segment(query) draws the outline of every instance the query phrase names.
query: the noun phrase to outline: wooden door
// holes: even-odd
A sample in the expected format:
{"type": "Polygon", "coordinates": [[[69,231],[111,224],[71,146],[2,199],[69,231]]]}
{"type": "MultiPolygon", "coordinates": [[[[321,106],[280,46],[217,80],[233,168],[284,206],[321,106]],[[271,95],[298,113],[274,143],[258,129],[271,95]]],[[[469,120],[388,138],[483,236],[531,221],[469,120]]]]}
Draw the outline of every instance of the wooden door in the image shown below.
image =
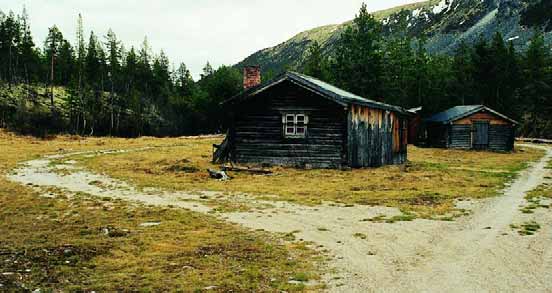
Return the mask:
{"type": "Polygon", "coordinates": [[[487,149],[489,145],[489,121],[474,121],[473,124],[472,143],[472,147],[475,149],[487,149]]]}

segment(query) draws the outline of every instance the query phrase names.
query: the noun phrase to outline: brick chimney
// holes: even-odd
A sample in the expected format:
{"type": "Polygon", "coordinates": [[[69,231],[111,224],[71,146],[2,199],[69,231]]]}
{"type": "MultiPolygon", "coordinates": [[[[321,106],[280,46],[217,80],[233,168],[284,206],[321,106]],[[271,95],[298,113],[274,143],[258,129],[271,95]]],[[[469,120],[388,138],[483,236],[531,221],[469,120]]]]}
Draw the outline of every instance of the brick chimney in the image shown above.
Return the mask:
{"type": "Polygon", "coordinates": [[[260,66],[245,66],[244,69],[244,76],[243,85],[244,89],[248,89],[257,86],[261,84],[261,71],[260,66]]]}

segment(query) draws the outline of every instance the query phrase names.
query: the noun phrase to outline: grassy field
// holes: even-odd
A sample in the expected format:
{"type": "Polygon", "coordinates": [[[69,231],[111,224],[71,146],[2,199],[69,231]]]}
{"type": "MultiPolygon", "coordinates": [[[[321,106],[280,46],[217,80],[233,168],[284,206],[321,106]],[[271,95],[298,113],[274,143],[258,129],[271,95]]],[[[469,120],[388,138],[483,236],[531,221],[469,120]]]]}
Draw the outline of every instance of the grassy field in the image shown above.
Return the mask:
{"type": "MultiPolygon", "coordinates": [[[[315,255],[303,242],[283,243],[280,238],[258,231],[252,231],[222,222],[211,217],[183,210],[145,207],[122,202],[93,199],[84,194],[69,199],[59,191],[51,190],[59,196],[52,198],[40,197],[32,188],[15,184],[0,176],[0,281],[0,291],[21,291],[38,289],[59,291],[198,291],[209,287],[217,291],[296,291],[305,289],[303,284],[289,284],[289,279],[316,280],[315,255]],[[143,226],[143,223],[157,222],[158,226],[143,226]]],[[[13,135],[0,130],[0,173],[4,174],[15,167],[18,162],[61,151],[96,149],[122,149],[149,146],[160,146],[189,145],[188,139],[164,139],[142,138],[136,140],[63,137],[52,140],[41,140],[13,135]]]]}
{"type": "Polygon", "coordinates": [[[346,204],[360,204],[397,206],[408,212],[416,212],[418,216],[427,217],[438,214],[442,215],[451,212],[453,208],[453,199],[483,198],[497,195],[504,185],[531,161],[538,159],[543,155],[542,151],[526,148],[521,148],[510,154],[433,149],[409,147],[409,163],[405,169],[395,166],[347,171],[331,170],[300,170],[288,168],[273,168],[274,174],[269,176],[255,175],[244,173],[231,173],[232,180],[224,182],[217,181],[209,178],[206,169],[219,167],[210,164],[212,144],[221,142],[222,138],[187,139],[185,145],[131,153],[109,155],[93,158],[81,158],[87,167],[133,183],[142,187],[161,187],[174,190],[200,191],[205,190],[247,194],[309,204],[320,204],[323,200],[346,204]]]}

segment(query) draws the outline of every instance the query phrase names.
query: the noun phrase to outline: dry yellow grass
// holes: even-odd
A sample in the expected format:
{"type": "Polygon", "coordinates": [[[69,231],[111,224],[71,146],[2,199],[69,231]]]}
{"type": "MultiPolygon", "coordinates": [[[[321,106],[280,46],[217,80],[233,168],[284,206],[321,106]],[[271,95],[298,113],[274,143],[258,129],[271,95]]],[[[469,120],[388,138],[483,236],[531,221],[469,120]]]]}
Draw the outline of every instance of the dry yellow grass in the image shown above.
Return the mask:
{"type": "MultiPolygon", "coordinates": [[[[195,291],[210,286],[216,286],[216,291],[289,291],[304,290],[303,286],[289,284],[288,280],[296,276],[306,276],[317,279],[313,262],[313,252],[302,243],[284,244],[278,239],[261,232],[245,230],[237,226],[224,223],[208,216],[182,210],[134,206],[124,202],[99,200],[82,195],[72,199],[67,198],[58,191],[52,190],[59,197],[49,198],[39,197],[32,189],[15,184],[0,176],[0,275],[1,291],[51,290],[76,291],[195,291]],[[140,227],[144,222],[160,222],[160,226],[140,227]],[[105,228],[116,233],[104,234],[105,228]]],[[[18,162],[61,150],[116,149],[180,144],[184,139],[164,139],[144,138],[136,140],[62,137],[51,140],[41,140],[13,135],[0,130],[0,173],[4,174],[16,166],[18,162]]]]}
{"type": "Polygon", "coordinates": [[[331,170],[301,170],[290,168],[273,168],[274,174],[270,176],[255,175],[244,173],[231,173],[232,181],[220,182],[209,178],[206,169],[219,167],[210,163],[211,155],[211,144],[220,142],[221,138],[206,138],[186,141],[185,145],[131,153],[109,155],[90,159],[82,158],[88,167],[121,179],[128,180],[141,187],[159,187],[176,190],[199,191],[207,190],[231,193],[244,193],[263,197],[268,196],[283,200],[294,201],[307,204],[317,204],[324,200],[348,204],[381,204],[400,207],[407,211],[414,211],[423,216],[449,213],[452,208],[452,199],[461,198],[482,198],[496,195],[511,178],[529,162],[537,159],[544,155],[542,151],[526,148],[520,148],[514,153],[498,153],[435,149],[429,149],[409,147],[409,163],[405,171],[395,165],[376,169],[362,169],[349,171],[331,170]]]}

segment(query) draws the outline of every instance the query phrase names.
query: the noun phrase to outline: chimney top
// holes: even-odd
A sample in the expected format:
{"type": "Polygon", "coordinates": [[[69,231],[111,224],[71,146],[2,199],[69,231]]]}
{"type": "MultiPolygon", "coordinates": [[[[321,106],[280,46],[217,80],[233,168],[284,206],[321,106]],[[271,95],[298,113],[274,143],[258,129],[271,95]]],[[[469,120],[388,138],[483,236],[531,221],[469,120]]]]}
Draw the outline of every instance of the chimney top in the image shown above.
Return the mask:
{"type": "Polygon", "coordinates": [[[248,89],[257,86],[261,84],[261,70],[259,65],[254,65],[256,66],[245,66],[244,69],[244,74],[243,85],[244,89],[248,89]]]}

